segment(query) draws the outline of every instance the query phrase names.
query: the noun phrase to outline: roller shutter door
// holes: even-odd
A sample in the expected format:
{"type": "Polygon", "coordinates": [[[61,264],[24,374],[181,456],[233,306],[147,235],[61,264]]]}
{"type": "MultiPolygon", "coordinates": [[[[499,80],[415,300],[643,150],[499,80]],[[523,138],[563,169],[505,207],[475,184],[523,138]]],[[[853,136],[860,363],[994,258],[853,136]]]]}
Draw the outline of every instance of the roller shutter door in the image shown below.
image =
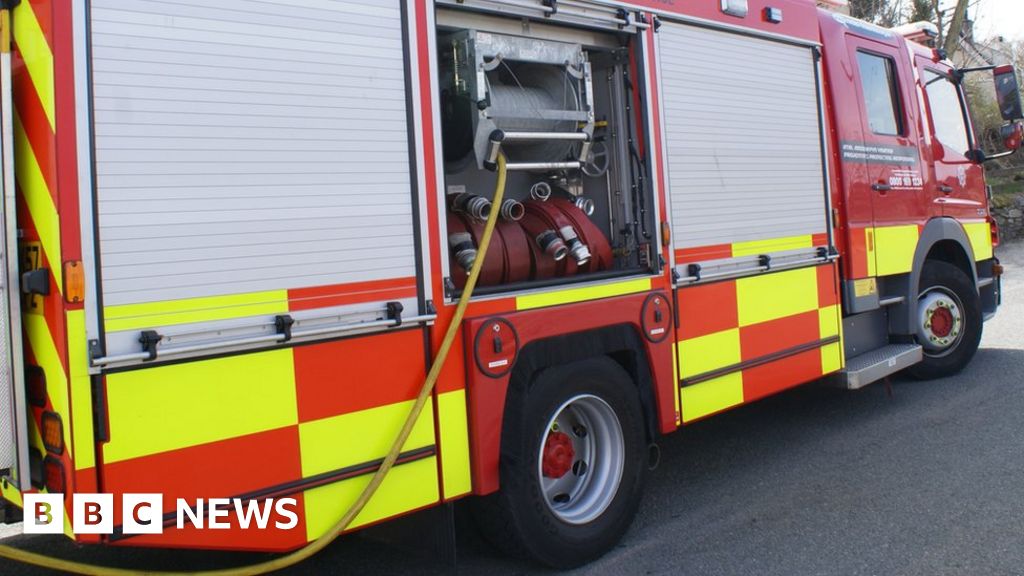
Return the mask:
{"type": "Polygon", "coordinates": [[[104,305],[112,306],[355,283],[416,276],[401,14],[398,1],[365,0],[274,2],[248,0],[92,0],[91,37],[96,181],[104,305]]]}
{"type": "Polygon", "coordinates": [[[658,33],[674,248],[682,265],[700,261],[700,248],[717,247],[720,257],[722,247],[762,244],[767,254],[821,239],[827,224],[815,59],[811,48],[766,39],[667,21],[658,33]]]}

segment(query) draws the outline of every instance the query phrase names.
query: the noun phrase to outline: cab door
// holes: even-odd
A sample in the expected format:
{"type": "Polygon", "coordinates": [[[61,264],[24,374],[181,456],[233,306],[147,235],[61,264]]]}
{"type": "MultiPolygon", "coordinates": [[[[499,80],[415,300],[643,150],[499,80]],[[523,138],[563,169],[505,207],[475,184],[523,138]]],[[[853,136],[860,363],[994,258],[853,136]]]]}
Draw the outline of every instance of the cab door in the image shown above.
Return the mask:
{"type": "Polygon", "coordinates": [[[918,57],[916,61],[926,108],[924,125],[934,161],[935,180],[930,193],[934,202],[941,207],[941,214],[961,219],[976,219],[985,216],[985,189],[982,167],[968,158],[968,152],[975,147],[962,89],[952,76],[948,67],[938,65],[927,59],[918,57]]]}
{"type": "Polygon", "coordinates": [[[868,231],[867,244],[870,276],[883,276],[909,272],[918,235],[918,226],[927,220],[930,212],[925,185],[928,178],[919,149],[916,99],[912,90],[913,70],[904,50],[896,38],[882,35],[875,39],[850,34],[848,38],[849,54],[859,92],[860,118],[863,138],[860,142],[846,141],[841,142],[843,158],[846,162],[859,160],[866,170],[867,182],[860,184],[871,188],[867,192],[871,199],[873,225],[868,231]]]}

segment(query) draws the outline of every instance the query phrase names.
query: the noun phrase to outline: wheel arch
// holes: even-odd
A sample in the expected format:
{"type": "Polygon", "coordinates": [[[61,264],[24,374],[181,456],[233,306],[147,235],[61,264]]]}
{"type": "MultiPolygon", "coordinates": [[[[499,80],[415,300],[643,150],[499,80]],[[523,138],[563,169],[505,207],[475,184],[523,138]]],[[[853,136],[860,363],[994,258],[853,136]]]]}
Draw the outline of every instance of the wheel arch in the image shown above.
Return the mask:
{"type": "Polygon", "coordinates": [[[890,325],[897,334],[913,334],[915,330],[913,312],[917,296],[920,279],[925,263],[929,260],[945,261],[965,271],[977,291],[977,272],[973,257],[974,253],[969,239],[962,225],[956,219],[944,217],[930,219],[922,230],[914,253],[911,271],[904,279],[900,292],[904,297],[904,302],[891,311],[890,325]]]}
{"type": "MultiPolygon", "coordinates": [[[[589,330],[534,340],[526,344],[519,353],[512,371],[505,402],[503,422],[509,423],[508,412],[517,408],[540,372],[547,368],[597,357],[607,357],[616,363],[630,376],[640,400],[644,418],[645,435],[648,442],[653,442],[658,436],[658,416],[655,383],[643,340],[634,326],[629,324],[617,324],[589,330]]],[[[503,425],[502,436],[507,431],[503,425]]]]}

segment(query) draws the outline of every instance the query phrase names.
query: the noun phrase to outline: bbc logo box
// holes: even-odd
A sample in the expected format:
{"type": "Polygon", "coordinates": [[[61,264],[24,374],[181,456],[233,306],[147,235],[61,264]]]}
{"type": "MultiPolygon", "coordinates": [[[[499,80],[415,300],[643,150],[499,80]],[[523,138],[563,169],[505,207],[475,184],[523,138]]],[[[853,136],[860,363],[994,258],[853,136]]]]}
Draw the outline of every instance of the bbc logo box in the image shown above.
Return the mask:
{"type": "MultiPolygon", "coordinates": [[[[112,494],[74,494],[72,498],[72,531],[77,534],[111,534],[114,527],[114,502],[112,494]]],[[[63,494],[30,494],[24,494],[24,514],[23,531],[27,534],[64,534],[65,503],[63,494]]],[[[120,525],[124,534],[153,534],[162,532],[163,498],[161,494],[125,494],[122,501],[122,515],[120,525]]]]}

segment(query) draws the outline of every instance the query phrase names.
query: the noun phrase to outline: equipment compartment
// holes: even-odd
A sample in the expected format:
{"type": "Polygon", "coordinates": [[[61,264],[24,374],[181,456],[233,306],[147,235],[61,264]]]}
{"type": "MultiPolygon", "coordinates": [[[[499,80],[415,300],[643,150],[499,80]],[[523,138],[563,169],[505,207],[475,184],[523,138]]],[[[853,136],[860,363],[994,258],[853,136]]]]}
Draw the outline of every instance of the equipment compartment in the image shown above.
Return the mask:
{"type": "Polygon", "coordinates": [[[649,271],[654,256],[652,212],[646,162],[640,153],[635,90],[640,89],[631,62],[630,34],[580,34],[572,29],[524,24],[512,34],[509,22],[495,17],[493,30],[485,24],[493,19],[477,17],[469,29],[442,25],[438,31],[438,65],[444,160],[450,288],[461,290],[477,254],[476,249],[491,209],[502,211],[479,281],[483,292],[494,292],[649,271]],[[498,151],[506,155],[508,174],[503,206],[491,206],[498,151]],[[531,34],[535,27],[545,29],[546,34],[531,34]]]}

